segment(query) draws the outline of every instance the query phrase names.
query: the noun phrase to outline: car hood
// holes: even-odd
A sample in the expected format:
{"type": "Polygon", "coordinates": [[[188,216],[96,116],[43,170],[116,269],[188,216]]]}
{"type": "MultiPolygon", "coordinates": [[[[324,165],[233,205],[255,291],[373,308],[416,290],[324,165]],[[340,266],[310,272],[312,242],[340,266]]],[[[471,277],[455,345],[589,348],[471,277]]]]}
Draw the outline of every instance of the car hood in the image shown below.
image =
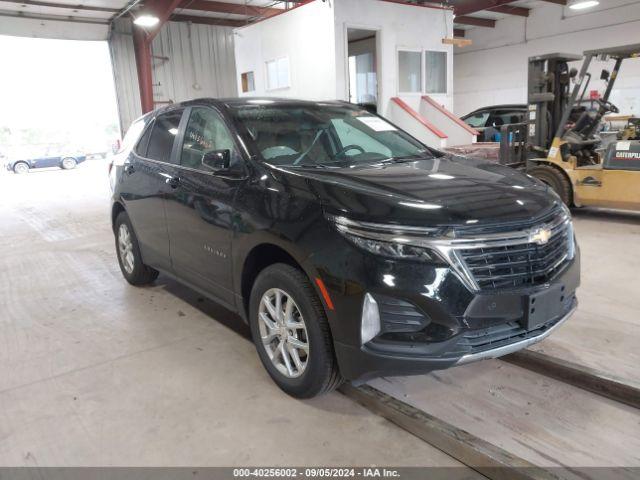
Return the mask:
{"type": "Polygon", "coordinates": [[[441,157],[391,163],[340,168],[324,168],[274,167],[279,181],[295,190],[311,191],[319,200],[328,212],[345,215],[358,220],[373,222],[423,226],[448,225],[480,225],[514,223],[533,220],[561,204],[559,198],[546,186],[517,170],[484,161],[449,155],[441,157]]]}

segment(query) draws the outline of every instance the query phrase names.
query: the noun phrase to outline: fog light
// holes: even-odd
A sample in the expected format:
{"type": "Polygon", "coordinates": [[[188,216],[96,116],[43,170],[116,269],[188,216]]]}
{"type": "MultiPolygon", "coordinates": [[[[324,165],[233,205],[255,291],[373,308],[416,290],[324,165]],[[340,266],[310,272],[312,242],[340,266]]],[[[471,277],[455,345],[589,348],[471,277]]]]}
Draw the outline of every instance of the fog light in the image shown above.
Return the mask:
{"type": "Polygon", "coordinates": [[[376,301],[371,294],[366,293],[363,304],[361,324],[361,342],[363,345],[375,337],[381,330],[379,309],[376,301]]]}

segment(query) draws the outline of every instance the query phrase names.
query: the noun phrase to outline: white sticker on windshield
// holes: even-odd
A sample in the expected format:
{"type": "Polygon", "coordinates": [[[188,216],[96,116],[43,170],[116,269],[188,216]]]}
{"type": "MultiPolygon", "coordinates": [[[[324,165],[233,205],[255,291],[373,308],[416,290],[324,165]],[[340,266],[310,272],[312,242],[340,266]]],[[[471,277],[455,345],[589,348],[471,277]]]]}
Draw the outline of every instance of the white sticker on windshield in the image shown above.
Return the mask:
{"type": "Polygon", "coordinates": [[[393,131],[397,130],[395,127],[382,119],[378,117],[368,116],[355,117],[360,121],[366,125],[373,130],[378,132],[383,131],[393,131]]]}
{"type": "Polygon", "coordinates": [[[618,141],[616,145],[616,150],[621,151],[626,151],[630,150],[631,142],[629,141],[618,141]]]}

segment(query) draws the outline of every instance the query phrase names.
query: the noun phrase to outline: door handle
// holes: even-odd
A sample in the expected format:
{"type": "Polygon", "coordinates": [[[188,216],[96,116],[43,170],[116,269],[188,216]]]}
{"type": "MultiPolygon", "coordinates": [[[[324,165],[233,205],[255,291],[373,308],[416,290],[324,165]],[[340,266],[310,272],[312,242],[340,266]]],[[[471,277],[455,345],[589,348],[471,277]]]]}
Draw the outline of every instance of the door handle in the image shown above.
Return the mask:
{"type": "Polygon", "coordinates": [[[172,177],[168,177],[165,179],[165,183],[174,189],[178,187],[180,182],[179,178],[171,176],[172,177]]]}
{"type": "Polygon", "coordinates": [[[130,175],[134,173],[135,172],[135,168],[130,164],[129,164],[125,166],[124,169],[125,172],[130,175]]]}

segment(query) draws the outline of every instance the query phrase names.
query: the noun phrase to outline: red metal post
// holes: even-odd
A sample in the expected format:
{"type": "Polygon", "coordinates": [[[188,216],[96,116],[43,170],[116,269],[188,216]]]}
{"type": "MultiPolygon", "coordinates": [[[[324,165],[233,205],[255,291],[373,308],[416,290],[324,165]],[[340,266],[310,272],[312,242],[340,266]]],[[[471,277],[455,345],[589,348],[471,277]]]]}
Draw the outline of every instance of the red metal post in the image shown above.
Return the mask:
{"type": "Polygon", "coordinates": [[[145,113],[152,111],[155,106],[153,98],[153,79],[151,49],[151,42],[160,29],[168,20],[172,13],[182,0],[147,0],[145,3],[144,14],[158,16],[159,22],[154,28],[147,31],[143,28],[135,25],[133,27],[133,33],[134,47],[141,102],[142,112],[145,113]]]}
{"type": "Polygon", "coordinates": [[[146,32],[141,28],[134,26],[133,39],[140,94],[141,106],[143,114],[154,110],[151,55],[150,42],[148,41],[146,32]]]}

